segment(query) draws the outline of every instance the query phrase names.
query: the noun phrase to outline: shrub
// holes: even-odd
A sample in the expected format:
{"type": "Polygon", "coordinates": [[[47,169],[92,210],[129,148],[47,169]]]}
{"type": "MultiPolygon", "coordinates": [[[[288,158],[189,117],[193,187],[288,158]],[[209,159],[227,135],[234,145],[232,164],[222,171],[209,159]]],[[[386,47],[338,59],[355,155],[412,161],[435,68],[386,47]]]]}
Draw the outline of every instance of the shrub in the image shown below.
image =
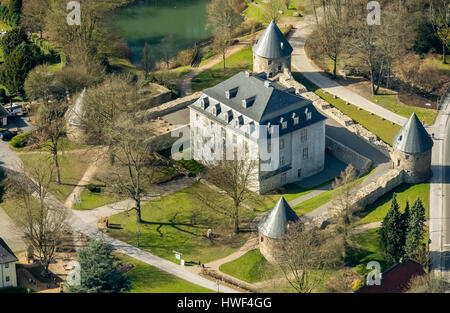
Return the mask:
{"type": "Polygon", "coordinates": [[[101,188],[94,184],[88,184],[87,187],[88,190],[93,193],[99,193],[101,192],[101,188]]]}
{"type": "Polygon", "coordinates": [[[28,132],[25,133],[19,134],[13,137],[10,142],[10,145],[16,148],[22,148],[28,145],[28,141],[29,143],[30,133],[28,132]]]}

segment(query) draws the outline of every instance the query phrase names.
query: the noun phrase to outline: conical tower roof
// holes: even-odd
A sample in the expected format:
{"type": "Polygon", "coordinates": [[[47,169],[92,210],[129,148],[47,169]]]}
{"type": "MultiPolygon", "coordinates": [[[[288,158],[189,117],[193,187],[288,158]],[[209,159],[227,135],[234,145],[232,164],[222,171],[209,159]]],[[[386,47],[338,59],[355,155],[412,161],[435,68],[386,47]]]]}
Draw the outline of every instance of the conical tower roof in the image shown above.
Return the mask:
{"type": "Polygon", "coordinates": [[[407,153],[421,153],[427,151],[431,149],[433,145],[433,141],[418,118],[414,112],[408,121],[394,138],[393,143],[394,148],[407,153]]]}
{"type": "Polygon", "coordinates": [[[264,32],[256,42],[253,48],[253,52],[258,56],[271,59],[275,59],[284,57],[288,56],[292,54],[293,49],[280,30],[273,20],[264,32]]]}
{"type": "Polygon", "coordinates": [[[281,197],[275,207],[263,218],[258,227],[260,233],[261,233],[267,237],[276,239],[280,239],[284,237],[286,233],[287,227],[289,222],[295,222],[299,220],[298,216],[296,214],[283,197],[281,197]]]}

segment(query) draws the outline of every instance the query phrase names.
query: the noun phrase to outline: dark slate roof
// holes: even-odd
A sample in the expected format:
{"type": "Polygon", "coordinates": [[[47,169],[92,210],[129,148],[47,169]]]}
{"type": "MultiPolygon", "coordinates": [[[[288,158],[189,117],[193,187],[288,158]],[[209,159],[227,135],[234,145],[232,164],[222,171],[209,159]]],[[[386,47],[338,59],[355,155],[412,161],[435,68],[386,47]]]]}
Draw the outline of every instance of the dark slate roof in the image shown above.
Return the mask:
{"type": "Polygon", "coordinates": [[[282,130],[280,126],[280,135],[302,128],[326,119],[326,117],[317,111],[311,101],[297,95],[278,89],[275,84],[256,75],[247,72],[241,72],[217,85],[204,91],[205,95],[222,103],[243,115],[257,122],[262,125],[267,125],[269,122],[272,126],[279,125],[281,117],[288,123],[287,128],[282,130]],[[252,99],[250,107],[243,107],[243,101],[247,99],[252,99]],[[299,123],[294,125],[292,117],[294,112],[299,118],[299,123]],[[307,119],[307,112],[311,113],[311,118],[307,119]],[[231,97],[226,96],[227,91],[230,91],[231,97]]]}
{"type": "Polygon", "coordinates": [[[17,257],[14,254],[3,240],[4,239],[0,238],[0,264],[2,264],[14,262],[18,261],[17,257]]]}
{"type": "Polygon", "coordinates": [[[268,214],[264,216],[260,223],[258,227],[260,233],[261,233],[267,237],[276,239],[280,239],[284,237],[286,233],[287,227],[289,222],[295,222],[299,220],[298,216],[296,214],[282,196],[275,207],[268,214]]]}
{"type": "Polygon", "coordinates": [[[292,54],[293,49],[280,30],[274,21],[272,21],[265,31],[258,39],[253,47],[253,52],[257,55],[261,57],[275,59],[285,57],[292,54]]]}
{"type": "Polygon", "coordinates": [[[408,121],[394,138],[393,141],[393,147],[401,151],[408,153],[419,153],[427,151],[431,149],[433,145],[433,142],[428,133],[414,112],[408,121]]]}

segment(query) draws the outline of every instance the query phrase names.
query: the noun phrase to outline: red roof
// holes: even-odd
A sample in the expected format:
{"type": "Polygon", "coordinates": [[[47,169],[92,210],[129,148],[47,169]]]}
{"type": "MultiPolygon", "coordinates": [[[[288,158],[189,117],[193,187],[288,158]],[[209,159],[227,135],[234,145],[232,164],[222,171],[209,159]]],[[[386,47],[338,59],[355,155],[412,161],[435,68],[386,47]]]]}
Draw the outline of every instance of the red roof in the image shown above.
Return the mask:
{"type": "Polygon", "coordinates": [[[364,286],[357,290],[356,293],[402,293],[408,291],[408,285],[411,279],[416,276],[420,276],[426,274],[421,264],[411,260],[407,259],[402,262],[394,266],[382,274],[381,285],[364,286]]]}

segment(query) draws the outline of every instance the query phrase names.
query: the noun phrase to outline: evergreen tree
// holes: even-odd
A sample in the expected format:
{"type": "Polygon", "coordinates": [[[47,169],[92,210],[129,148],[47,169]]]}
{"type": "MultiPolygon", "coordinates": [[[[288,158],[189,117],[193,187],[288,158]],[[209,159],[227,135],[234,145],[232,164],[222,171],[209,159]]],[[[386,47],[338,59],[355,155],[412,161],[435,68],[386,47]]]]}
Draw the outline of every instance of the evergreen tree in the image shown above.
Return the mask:
{"type": "Polygon", "coordinates": [[[29,47],[26,45],[20,49],[14,50],[6,59],[4,63],[1,68],[0,75],[0,80],[7,90],[10,95],[14,95],[18,93],[22,93],[23,91],[24,82],[29,72],[35,65],[33,53],[29,47]]]}
{"type": "Polygon", "coordinates": [[[408,258],[416,259],[418,253],[421,248],[424,239],[425,233],[425,209],[419,197],[414,203],[411,209],[409,221],[408,226],[408,231],[406,234],[405,253],[408,258]]]}
{"type": "Polygon", "coordinates": [[[396,194],[394,194],[392,200],[391,207],[383,221],[380,231],[381,241],[381,248],[386,255],[387,260],[392,263],[396,263],[400,261],[404,254],[404,243],[405,241],[403,224],[402,215],[399,211],[399,205],[396,198],[396,194]]]}
{"type": "Polygon", "coordinates": [[[16,27],[18,28],[14,28],[6,33],[2,38],[0,42],[0,45],[3,50],[4,56],[4,58],[6,58],[22,43],[27,41],[27,36],[25,32],[22,27],[16,27]]]}
{"type": "Polygon", "coordinates": [[[122,273],[114,264],[113,256],[111,256],[112,248],[109,244],[105,244],[100,240],[93,240],[89,246],[80,250],[78,254],[78,261],[80,265],[81,271],[80,275],[81,277],[80,285],[76,286],[73,285],[68,288],[69,292],[80,293],[114,293],[125,292],[129,290],[131,286],[128,277],[122,274],[122,273]]]}
{"type": "Polygon", "coordinates": [[[409,227],[410,211],[409,201],[407,199],[405,209],[402,215],[401,214],[403,227],[404,237],[405,242],[406,240],[406,235],[408,231],[409,227]]]}

